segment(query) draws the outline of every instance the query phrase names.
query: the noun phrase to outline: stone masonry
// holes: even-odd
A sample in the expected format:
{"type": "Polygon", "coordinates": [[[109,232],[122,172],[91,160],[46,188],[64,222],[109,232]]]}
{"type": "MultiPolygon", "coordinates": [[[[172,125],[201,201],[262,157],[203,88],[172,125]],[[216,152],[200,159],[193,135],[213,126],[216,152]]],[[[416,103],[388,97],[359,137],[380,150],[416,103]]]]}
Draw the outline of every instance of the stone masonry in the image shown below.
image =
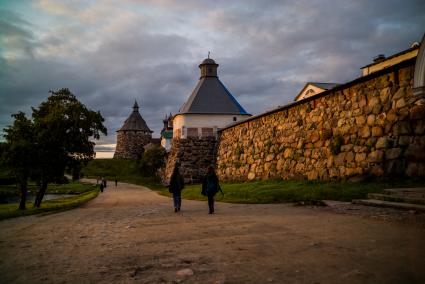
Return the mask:
{"type": "Polygon", "coordinates": [[[128,118],[125,121],[123,125],[117,132],[117,139],[116,150],[114,154],[114,158],[121,159],[137,159],[141,156],[144,151],[144,146],[152,142],[152,132],[147,125],[145,121],[142,117],[139,112],[139,107],[136,101],[135,101],[132,112],[128,118]]]}
{"type": "Polygon", "coordinates": [[[144,146],[150,143],[152,139],[151,134],[147,134],[144,132],[137,131],[133,131],[129,130],[130,131],[121,131],[117,133],[117,144],[115,153],[114,158],[129,159],[137,159],[141,156],[144,151],[144,146]]]}
{"type": "Polygon", "coordinates": [[[217,140],[213,137],[205,137],[202,138],[173,139],[171,149],[167,161],[165,172],[164,182],[167,184],[176,163],[180,163],[180,171],[184,178],[186,183],[199,182],[201,181],[203,176],[206,172],[208,166],[215,163],[216,157],[215,158],[217,144],[217,140]]]}
{"type": "Polygon", "coordinates": [[[296,178],[315,180],[346,179],[350,177],[368,175],[378,177],[406,176],[411,177],[425,177],[425,98],[413,95],[412,89],[414,69],[414,59],[367,76],[363,77],[311,98],[285,106],[257,116],[222,130],[217,155],[217,171],[221,180],[230,181],[238,181],[277,178],[291,179],[296,178]]]}

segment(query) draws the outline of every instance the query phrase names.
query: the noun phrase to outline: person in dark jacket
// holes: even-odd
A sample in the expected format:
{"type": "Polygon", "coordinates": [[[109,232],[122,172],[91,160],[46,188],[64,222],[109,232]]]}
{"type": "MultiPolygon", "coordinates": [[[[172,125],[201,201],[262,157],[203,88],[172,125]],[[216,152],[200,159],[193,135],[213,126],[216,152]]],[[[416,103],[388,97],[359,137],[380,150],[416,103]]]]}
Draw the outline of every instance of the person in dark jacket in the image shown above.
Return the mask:
{"type": "Polygon", "coordinates": [[[214,170],[213,166],[209,166],[207,170],[207,174],[204,177],[202,185],[202,194],[207,196],[208,198],[209,214],[213,214],[214,212],[214,198],[215,194],[219,191],[221,191],[218,178],[214,170]]]}
{"type": "Polygon", "coordinates": [[[184,180],[182,176],[179,171],[179,167],[180,166],[176,165],[171,176],[170,181],[169,188],[169,192],[173,194],[174,211],[176,212],[180,211],[181,207],[181,191],[183,190],[184,186],[184,180]]]}

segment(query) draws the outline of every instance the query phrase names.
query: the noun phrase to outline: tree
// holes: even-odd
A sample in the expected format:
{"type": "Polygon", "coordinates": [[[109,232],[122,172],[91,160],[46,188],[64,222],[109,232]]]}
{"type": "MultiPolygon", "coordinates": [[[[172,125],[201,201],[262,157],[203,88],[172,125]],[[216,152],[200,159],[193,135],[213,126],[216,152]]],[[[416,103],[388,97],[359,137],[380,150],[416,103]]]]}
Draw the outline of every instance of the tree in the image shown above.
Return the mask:
{"type": "Polygon", "coordinates": [[[162,147],[158,146],[154,146],[152,147],[147,149],[143,154],[140,160],[139,161],[139,167],[141,172],[145,175],[146,175],[150,176],[155,175],[156,171],[165,165],[165,159],[167,154],[165,149],[162,147]]]}
{"type": "Polygon", "coordinates": [[[103,124],[104,119],[100,113],[90,110],[83,104],[67,89],[61,89],[55,92],[50,90],[51,95],[46,101],[41,103],[37,109],[33,108],[33,120],[36,133],[38,165],[33,177],[36,178],[40,185],[34,205],[39,208],[43,198],[48,184],[62,177],[67,168],[73,171],[79,169],[90,160],[94,158],[95,153],[94,148],[95,143],[90,140],[90,138],[99,139],[101,133],[107,135],[107,130],[103,124]]]}
{"type": "Polygon", "coordinates": [[[16,179],[20,192],[21,199],[20,200],[19,209],[23,210],[26,209],[27,187],[29,177],[34,166],[34,155],[36,146],[34,142],[34,126],[31,120],[27,119],[23,112],[20,112],[11,116],[15,119],[12,125],[5,129],[4,130],[6,134],[4,135],[6,142],[3,152],[3,159],[5,163],[11,170],[16,179]]]}

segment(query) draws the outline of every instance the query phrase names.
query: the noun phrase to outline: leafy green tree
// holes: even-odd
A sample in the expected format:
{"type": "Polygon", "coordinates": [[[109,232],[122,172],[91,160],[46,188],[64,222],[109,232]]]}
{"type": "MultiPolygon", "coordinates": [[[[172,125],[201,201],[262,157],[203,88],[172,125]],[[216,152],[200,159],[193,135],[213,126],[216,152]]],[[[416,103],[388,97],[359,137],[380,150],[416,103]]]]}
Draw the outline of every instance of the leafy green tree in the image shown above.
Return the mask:
{"type": "Polygon", "coordinates": [[[15,119],[12,125],[5,129],[4,130],[6,134],[4,136],[6,140],[3,151],[3,160],[8,168],[11,169],[12,173],[15,177],[19,188],[21,197],[19,207],[22,210],[26,209],[27,189],[28,180],[35,163],[34,157],[36,146],[34,139],[34,126],[31,120],[27,119],[23,112],[20,112],[11,116],[15,119]]]}
{"type": "Polygon", "coordinates": [[[154,146],[150,148],[149,148],[145,151],[144,152],[140,160],[139,161],[139,168],[143,175],[150,176],[152,176],[156,174],[157,170],[164,166],[165,164],[165,159],[167,154],[165,149],[162,147],[158,146],[154,146]]]}
{"type": "Polygon", "coordinates": [[[40,186],[33,206],[40,207],[43,198],[48,184],[63,176],[67,168],[73,171],[79,171],[89,160],[93,159],[95,154],[94,149],[95,143],[90,139],[99,139],[101,133],[107,135],[107,130],[103,124],[104,119],[100,113],[90,110],[83,104],[67,89],[61,89],[55,92],[50,90],[51,95],[46,101],[41,103],[37,109],[33,108],[33,119],[36,132],[37,150],[38,164],[37,169],[34,173],[34,178],[39,182],[40,186]]]}

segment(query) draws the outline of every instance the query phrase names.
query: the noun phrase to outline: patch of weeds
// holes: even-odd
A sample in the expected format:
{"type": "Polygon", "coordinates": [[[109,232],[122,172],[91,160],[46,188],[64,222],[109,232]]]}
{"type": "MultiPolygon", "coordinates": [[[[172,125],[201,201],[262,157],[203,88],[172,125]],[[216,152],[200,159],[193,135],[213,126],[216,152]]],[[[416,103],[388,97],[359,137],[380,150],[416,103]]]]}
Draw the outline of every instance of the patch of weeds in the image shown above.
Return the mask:
{"type": "Polygon", "coordinates": [[[242,165],[243,164],[239,161],[234,161],[233,164],[236,168],[240,168],[242,165]]]}
{"type": "Polygon", "coordinates": [[[238,146],[237,147],[235,151],[235,153],[237,157],[238,160],[243,153],[244,153],[244,149],[242,147],[238,146]]]}
{"type": "Polygon", "coordinates": [[[264,144],[265,151],[263,152],[268,153],[270,149],[270,147],[271,147],[273,143],[269,140],[265,143],[265,146],[264,144]]]}
{"type": "Polygon", "coordinates": [[[308,104],[306,109],[306,113],[310,113],[312,110],[312,108],[311,104],[308,104]]]}

